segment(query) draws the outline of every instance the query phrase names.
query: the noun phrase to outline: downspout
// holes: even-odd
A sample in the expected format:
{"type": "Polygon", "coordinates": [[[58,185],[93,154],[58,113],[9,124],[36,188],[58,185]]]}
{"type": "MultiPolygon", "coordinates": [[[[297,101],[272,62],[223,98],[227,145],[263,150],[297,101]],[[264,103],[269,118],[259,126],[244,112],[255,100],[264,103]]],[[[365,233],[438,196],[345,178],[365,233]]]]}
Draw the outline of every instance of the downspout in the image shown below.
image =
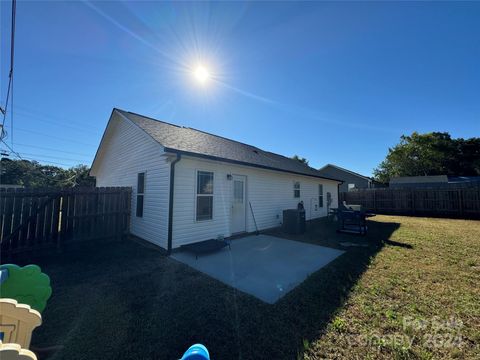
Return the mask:
{"type": "Polygon", "coordinates": [[[172,250],[172,242],[173,234],[172,236],[173,226],[173,214],[174,194],[174,190],[175,168],[175,164],[181,160],[181,154],[177,153],[175,159],[170,164],[170,179],[169,200],[169,204],[168,227],[168,242],[167,255],[170,255],[172,250]]]}

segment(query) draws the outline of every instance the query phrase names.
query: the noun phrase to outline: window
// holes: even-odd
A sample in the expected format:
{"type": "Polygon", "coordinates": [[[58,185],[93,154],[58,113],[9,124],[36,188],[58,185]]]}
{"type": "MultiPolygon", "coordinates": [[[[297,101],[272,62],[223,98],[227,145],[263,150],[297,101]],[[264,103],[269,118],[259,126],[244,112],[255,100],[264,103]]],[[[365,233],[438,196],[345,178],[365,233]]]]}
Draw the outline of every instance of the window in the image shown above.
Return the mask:
{"type": "Polygon", "coordinates": [[[197,171],[197,180],[196,203],[196,220],[198,221],[209,220],[213,218],[213,172],[197,171]]]}
{"type": "Polygon", "coordinates": [[[324,205],[323,204],[323,185],[321,184],[319,184],[319,192],[318,205],[321,209],[324,205]]]}
{"type": "Polygon", "coordinates": [[[348,184],[348,191],[350,191],[354,189],[355,189],[355,184],[348,184]]]}
{"type": "Polygon", "coordinates": [[[300,198],[300,182],[294,182],[294,198],[300,198]]]}
{"type": "Polygon", "coordinates": [[[138,173],[137,178],[137,185],[136,212],[136,216],[139,217],[143,217],[144,196],[145,186],[145,174],[143,171],[142,173],[138,173]]]}
{"type": "Polygon", "coordinates": [[[243,181],[239,181],[235,180],[234,183],[234,202],[237,203],[242,204],[244,199],[244,193],[243,195],[244,190],[243,185],[243,181]]]}

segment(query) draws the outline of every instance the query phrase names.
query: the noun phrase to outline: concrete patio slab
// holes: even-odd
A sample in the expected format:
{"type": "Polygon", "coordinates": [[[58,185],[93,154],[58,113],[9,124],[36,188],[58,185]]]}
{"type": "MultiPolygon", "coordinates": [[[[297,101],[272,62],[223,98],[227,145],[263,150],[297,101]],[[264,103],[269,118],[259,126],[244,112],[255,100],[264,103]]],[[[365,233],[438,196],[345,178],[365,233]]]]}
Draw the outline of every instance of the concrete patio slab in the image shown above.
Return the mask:
{"type": "Polygon", "coordinates": [[[249,236],[231,241],[231,251],[227,247],[215,253],[200,256],[196,260],[195,255],[185,252],[175,252],[171,257],[226,284],[256,297],[268,303],[273,304],[281,297],[304,281],[308,275],[320,269],[345,252],[339,250],[275,237],[261,234],[257,236],[249,236]]]}

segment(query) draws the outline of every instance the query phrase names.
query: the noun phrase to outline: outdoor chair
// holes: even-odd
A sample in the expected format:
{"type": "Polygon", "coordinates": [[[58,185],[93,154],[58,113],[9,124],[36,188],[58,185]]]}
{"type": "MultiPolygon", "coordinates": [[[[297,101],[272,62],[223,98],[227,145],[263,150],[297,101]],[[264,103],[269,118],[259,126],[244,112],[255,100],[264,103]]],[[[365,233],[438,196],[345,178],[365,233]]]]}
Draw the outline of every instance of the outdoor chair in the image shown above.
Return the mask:
{"type": "Polygon", "coordinates": [[[336,232],[355,234],[362,235],[366,235],[367,231],[367,226],[366,219],[376,215],[369,213],[367,213],[363,210],[361,205],[350,205],[343,201],[336,213],[340,225],[336,232]]]}

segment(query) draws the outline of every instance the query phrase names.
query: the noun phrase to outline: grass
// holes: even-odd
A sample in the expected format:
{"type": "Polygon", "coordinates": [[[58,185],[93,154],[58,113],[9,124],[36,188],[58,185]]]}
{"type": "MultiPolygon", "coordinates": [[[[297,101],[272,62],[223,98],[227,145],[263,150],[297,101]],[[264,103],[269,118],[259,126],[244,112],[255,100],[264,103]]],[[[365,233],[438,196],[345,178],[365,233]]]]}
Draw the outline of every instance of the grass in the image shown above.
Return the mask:
{"type": "MultiPolygon", "coordinates": [[[[61,258],[42,259],[37,262],[51,278],[54,293],[43,315],[45,323],[34,332],[32,344],[40,347],[61,344],[65,347],[50,358],[57,359],[177,359],[192,343],[201,342],[208,347],[213,359],[411,358],[415,359],[448,358],[478,358],[480,338],[480,221],[472,221],[385,216],[376,216],[371,224],[366,238],[335,234],[334,224],[322,220],[310,225],[306,235],[290,238],[348,250],[345,254],[311,276],[303,283],[273,305],[268,305],[253,297],[242,293],[162,255],[155,251],[130,241],[110,246],[85,247],[78,251],[65,253],[61,258]],[[368,247],[342,247],[338,242],[369,243],[368,247]],[[451,341],[461,336],[461,347],[451,341]]],[[[270,233],[283,236],[278,230],[270,233]]]]}

